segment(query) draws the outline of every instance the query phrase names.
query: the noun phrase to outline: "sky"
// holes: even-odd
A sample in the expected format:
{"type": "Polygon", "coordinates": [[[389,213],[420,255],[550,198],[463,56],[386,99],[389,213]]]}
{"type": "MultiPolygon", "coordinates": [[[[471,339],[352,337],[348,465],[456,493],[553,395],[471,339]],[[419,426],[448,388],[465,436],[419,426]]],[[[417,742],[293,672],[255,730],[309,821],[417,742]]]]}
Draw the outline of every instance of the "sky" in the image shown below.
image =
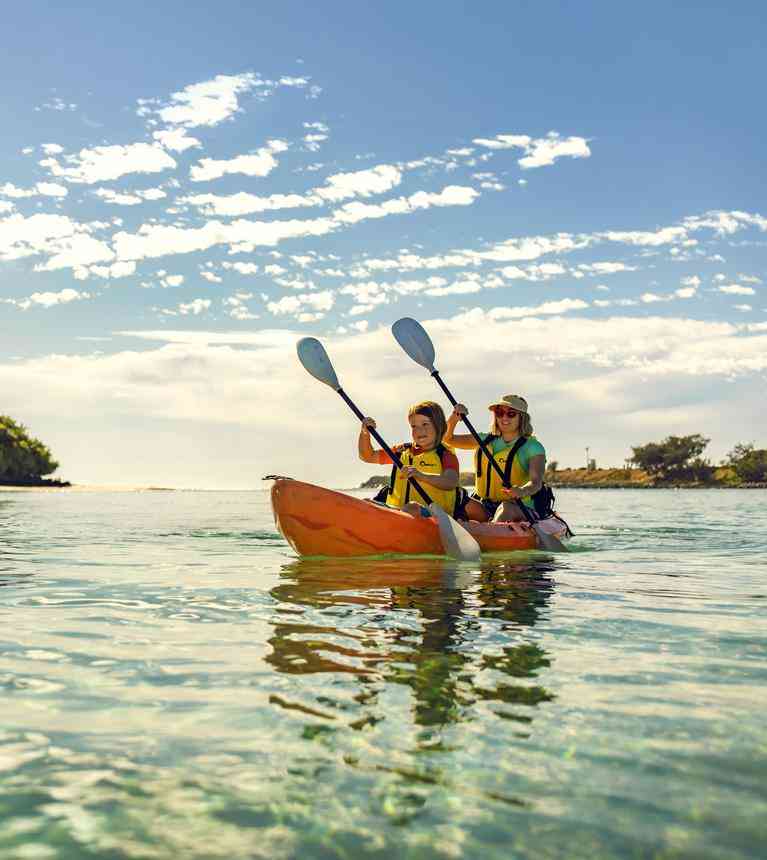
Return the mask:
{"type": "Polygon", "coordinates": [[[560,467],[584,465],[587,447],[599,466],[622,466],[633,445],[698,431],[712,440],[706,453],[716,463],[738,442],[767,447],[764,396],[767,373],[767,227],[762,4],[555,2],[328,4],[169,3],[27,5],[5,11],[0,118],[0,407],[45,442],[62,465],[56,476],[78,483],[236,489],[259,488],[263,474],[278,473],[336,486],[353,486],[372,472],[356,458],[357,421],[338,396],[305,373],[294,353],[298,338],[315,335],[325,344],[344,389],[391,443],[407,439],[407,406],[425,398],[446,403],[427,373],[404,355],[389,330],[402,315],[419,319],[432,337],[443,378],[480,428],[487,426],[487,403],[508,392],[527,398],[537,436],[560,467]]]}

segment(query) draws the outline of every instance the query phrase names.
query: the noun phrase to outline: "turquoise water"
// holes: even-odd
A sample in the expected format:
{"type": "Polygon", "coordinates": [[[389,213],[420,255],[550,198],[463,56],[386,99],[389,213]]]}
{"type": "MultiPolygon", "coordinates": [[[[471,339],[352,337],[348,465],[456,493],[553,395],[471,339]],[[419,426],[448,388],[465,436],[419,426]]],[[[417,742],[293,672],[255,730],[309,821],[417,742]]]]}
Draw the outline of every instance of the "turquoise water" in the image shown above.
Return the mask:
{"type": "Polygon", "coordinates": [[[443,559],[298,560],[274,529],[266,492],[0,493],[0,856],[4,858],[520,858],[763,858],[767,839],[767,496],[761,491],[561,491],[559,505],[578,535],[568,556],[510,555],[460,567],[443,559]]]}

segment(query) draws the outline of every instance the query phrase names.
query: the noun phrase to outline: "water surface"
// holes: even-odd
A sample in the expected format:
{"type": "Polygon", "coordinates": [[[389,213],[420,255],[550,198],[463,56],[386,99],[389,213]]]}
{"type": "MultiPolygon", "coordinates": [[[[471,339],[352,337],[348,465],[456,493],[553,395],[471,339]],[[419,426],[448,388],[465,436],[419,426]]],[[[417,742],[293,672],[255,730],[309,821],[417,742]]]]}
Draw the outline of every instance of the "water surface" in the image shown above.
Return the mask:
{"type": "Polygon", "coordinates": [[[767,840],[767,625],[765,621],[767,529],[763,491],[561,490],[560,507],[578,534],[571,554],[554,558],[534,553],[487,557],[478,565],[458,565],[443,559],[299,560],[275,531],[266,492],[0,493],[0,856],[11,858],[478,858],[762,858],[767,840]]]}

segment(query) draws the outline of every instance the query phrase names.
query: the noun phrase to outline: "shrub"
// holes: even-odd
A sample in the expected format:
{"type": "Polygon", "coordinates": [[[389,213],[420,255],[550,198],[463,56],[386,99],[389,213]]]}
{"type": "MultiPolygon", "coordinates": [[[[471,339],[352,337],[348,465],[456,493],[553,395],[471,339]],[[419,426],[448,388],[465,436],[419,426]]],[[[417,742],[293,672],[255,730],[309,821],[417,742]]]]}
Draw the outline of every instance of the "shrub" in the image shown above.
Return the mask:
{"type": "Polygon", "coordinates": [[[713,468],[709,462],[700,456],[710,440],[699,434],[694,434],[687,436],[670,436],[660,442],[632,447],[632,460],[640,468],[649,474],[663,481],[682,480],[705,481],[713,476],[713,468]]]}
{"type": "Polygon", "coordinates": [[[35,480],[56,470],[60,464],[53,459],[48,448],[39,440],[28,435],[27,429],[7,416],[0,415],[0,480],[11,481],[20,481],[35,480]]]}
{"type": "Polygon", "coordinates": [[[736,445],[728,456],[728,465],[734,470],[738,478],[745,482],[767,482],[767,449],[756,449],[753,443],[736,445]]]}

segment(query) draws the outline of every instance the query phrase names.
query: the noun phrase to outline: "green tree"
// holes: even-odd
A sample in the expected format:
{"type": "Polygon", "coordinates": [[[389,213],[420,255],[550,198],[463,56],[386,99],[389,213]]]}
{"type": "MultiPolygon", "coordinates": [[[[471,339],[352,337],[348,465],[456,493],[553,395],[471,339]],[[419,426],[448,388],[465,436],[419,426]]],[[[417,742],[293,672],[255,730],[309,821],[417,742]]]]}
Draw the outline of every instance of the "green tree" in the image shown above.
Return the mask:
{"type": "Polygon", "coordinates": [[[53,472],[59,467],[59,463],[54,460],[49,449],[39,440],[30,436],[26,428],[8,416],[0,415],[0,480],[9,481],[33,481],[53,472]]]}
{"type": "Polygon", "coordinates": [[[753,443],[747,444],[737,444],[729,454],[727,463],[735,472],[739,479],[746,482],[762,482],[767,481],[767,449],[756,449],[753,443]]]}
{"type": "Polygon", "coordinates": [[[710,440],[699,433],[686,436],[670,436],[659,442],[632,447],[632,461],[647,473],[663,481],[684,480],[709,480],[714,472],[709,461],[700,457],[710,440]]]}

